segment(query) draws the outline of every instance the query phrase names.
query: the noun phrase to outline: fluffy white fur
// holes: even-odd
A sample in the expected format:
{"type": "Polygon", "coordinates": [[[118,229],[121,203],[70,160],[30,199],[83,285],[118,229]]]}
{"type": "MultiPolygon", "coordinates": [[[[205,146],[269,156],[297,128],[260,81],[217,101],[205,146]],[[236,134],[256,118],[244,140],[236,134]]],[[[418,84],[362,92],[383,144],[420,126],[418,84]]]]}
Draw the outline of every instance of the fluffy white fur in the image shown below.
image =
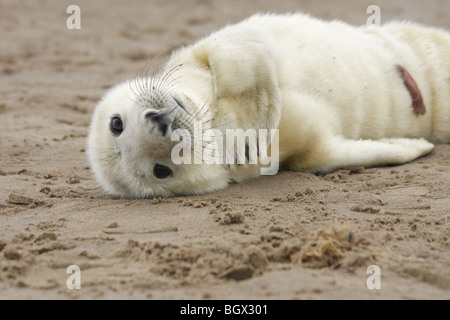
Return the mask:
{"type": "Polygon", "coordinates": [[[174,144],[169,137],[163,137],[143,115],[145,111],[176,108],[173,115],[179,127],[189,127],[195,114],[208,128],[279,129],[280,164],[283,169],[313,172],[329,171],[348,166],[373,166],[405,163],[431,152],[435,143],[450,143],[450,34],[444,30],[407,23],[391,23],[378,28],[354,27],[338,21],[325,22],[305,15],[256,15],[238,24],[229,26],[192,45],[174,52],[163,71],[151,79],[131,80],[112,88],[97,106],[93,118],[88,140],[88,156],[95,175],[102,186],[110,193],[126,197],[172,196],[179,194],[197,194],[223,188],[230,182],[237,182],[260,175],[259,166],[195,165],[172,165],[169,153],[174,144]],[[425,115],[417,115],[413,112],[411,96],[395,67],[400,64],[412,75],[421,91],[426,111],[425,115]],[[125,124],[121,136],[111,135],[109,123],[113,115],[120,115],[125,124]],[[173,170],[173,176],[163,179],[154,178],[152,171],[156,163],[167,165],[173,170]],[[176,97],[184,103],[186,111],[175,106],[172,97],[176,97]]]}

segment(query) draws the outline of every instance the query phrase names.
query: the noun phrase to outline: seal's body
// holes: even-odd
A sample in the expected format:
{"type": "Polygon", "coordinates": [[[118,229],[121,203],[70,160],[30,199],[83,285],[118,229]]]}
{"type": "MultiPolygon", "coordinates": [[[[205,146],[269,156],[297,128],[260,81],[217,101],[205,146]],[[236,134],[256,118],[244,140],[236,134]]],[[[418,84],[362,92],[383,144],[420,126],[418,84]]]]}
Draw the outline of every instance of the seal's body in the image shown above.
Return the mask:
{"type": "Polygon", "coordinates": [[[450,143],[450,34],[442,30],[408,23],[391,23],[379,28],[354,27],[338,21],[326,22],[300,14],[290,15],[256,15],[238,24],[229,26],[192,45],[174,52],[163,70],[150,78],[135,79],[114,87],[98,105],[94,114],[88,141],[88,155],[93,169],[99,181],[111,193],[128,197],[172,196],[178,194],[196,194],[222,188],[232,181],[238,182],[260,174],[259,165],[240,166],[195,164],[174,165],[170,158],[174,143],[169,136],[175,129],[185,128],[192,132],[194,121],[202,121],[205,129],[279,129],[279,161],[281,168],[311,172],[326,172],[349,166],[371,166],[406,163],[428,153],[433,149],[432,143],[450,143]]]}

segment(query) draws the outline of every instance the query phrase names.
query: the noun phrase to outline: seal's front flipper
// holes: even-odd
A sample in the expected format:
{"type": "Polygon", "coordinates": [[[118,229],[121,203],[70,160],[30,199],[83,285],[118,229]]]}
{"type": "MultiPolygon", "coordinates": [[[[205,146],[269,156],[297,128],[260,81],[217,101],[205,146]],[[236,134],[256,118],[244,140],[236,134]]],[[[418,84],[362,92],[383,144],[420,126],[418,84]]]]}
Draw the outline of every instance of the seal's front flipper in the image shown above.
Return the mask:
{"type": "Polygon", "coordinates": [[[341,168],[351,166],[357,166],[369,167],[387,165],[397,165],[409,162],[414,160],[429,153],[434,149],[434,145],[423,139],[395,138],[375,140],[351,140],[340,137],[334,137],[326,147],[324,151],[326,151],[316,167],[307,171],[320,172],[329,172],[341,168]]]}
{"type": "Polygon", "coordinates": [[[251,129],[264,129],[268,130],[278,128],[281,115],[281,98],[278,80],[279,76],[276,61],[278,61],[276,46],[267,34],[254,28],[243,30],[239,29],[216,33],[213,37],[199,43],[193,48],[194,57],[200,66],[211,73],[214,93],[214,105],[212,109],[216,118],[220,118],[223,123],[233,124],[232,128],[251,129]]]}

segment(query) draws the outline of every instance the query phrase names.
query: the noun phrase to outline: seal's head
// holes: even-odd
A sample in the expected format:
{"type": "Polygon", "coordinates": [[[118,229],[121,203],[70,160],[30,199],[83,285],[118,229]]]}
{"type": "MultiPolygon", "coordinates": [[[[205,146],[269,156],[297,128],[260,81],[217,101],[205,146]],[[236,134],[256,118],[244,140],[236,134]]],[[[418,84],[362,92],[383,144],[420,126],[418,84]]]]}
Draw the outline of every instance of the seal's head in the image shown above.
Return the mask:
{"type": "Polygon", "coordinates": [[[132,81],[117,85],[108,91],[95,109],[88,138],[87,153],[91,168],[100,184],[110,193],[122,197],[137,198],[197,194],[224,188],[228,183],[226,170],[222,166],[201,164],[174,164],[171,158],[172,150],[178,142],[171,139],[172,132],[178,129],[187,129],[191,134],[193,129],[193,123],[199,113],[196,109],[196,104],[187,93],[183,92],[174,93],[169,90],[152,86],[150,80],[132,81]],[[146,84],[143,89],[142,83],[146,84]]]}

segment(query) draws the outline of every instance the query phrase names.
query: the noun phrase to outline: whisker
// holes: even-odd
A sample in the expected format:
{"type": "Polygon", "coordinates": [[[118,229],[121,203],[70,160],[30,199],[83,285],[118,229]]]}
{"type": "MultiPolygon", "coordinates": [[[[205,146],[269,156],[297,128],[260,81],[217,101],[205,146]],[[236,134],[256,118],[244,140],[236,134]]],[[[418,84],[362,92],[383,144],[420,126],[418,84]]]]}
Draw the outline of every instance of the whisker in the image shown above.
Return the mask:
{"type": "Polygon", "coordinates": [[[172,68],[167,72],[163,74],[162,78],[160,80],[159,86],[158,88],[159,90],[161,86],[164,86],[170,77],[184,65],[182,64],[180,64],[172,68]]]}

